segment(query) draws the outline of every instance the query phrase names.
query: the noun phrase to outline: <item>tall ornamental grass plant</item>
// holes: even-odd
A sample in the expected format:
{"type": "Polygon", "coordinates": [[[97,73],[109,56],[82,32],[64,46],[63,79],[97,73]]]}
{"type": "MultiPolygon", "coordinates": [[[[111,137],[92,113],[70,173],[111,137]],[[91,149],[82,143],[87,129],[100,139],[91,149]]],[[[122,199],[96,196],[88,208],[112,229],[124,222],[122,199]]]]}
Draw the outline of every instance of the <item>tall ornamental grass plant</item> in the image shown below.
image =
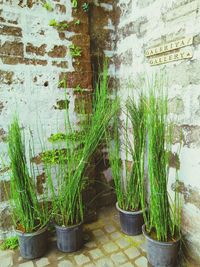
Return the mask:
{"type": "Polygon", "coordinates": [[[35,174],[34,169],[29,160],[27,159],[25,149],[25,141],[21,131],[19,123],[19,119],[15,116],[9,128],[8,137],[8,151],[10,160],[11,176],[11,206],[14,224],[16,229],[26,233],[30,233],[38,230],[44,227],[47,223],[49,219],[48,203],[40,202],[37,195],[37,191],[35,181],[35,174]],[[29,168],[28,160],[31,167],[29,168]]]}
{"type": "Polygon", "coordinates": [[[56,185],[55,187],[53,181],[50,169],[47,165],[48,182],[51,192],[53,207],[53,211],[55,215],[56,224],[66,227],[81,223],[83,221],[84,211],[84,204],[82,198],[82,192],[87,182],[86,170],[90,163],[90,160],[96,149],[103,137],[111,119],[117,110],[118,106],[117,101],[109,99],[108,86],[108,71],[107,64],[105,64],[103,72],[100,76],[99,82],[94,94],[93,105],[93,110],[92,114],[84,116],[84,120],[81,127],[81,139],[79,135],[74,135],[75,128],[70,121],[68,114],[66,117],[66,128],[65,151],[62,158],[60,156],[58,167],[59,170],[56,175],[56,185]]]}
{"type": "Polygon", "coordinates": [[[150,91],[149,97],[148,108],[148,172],[150,184],[150,193],[149,214],[145,223],[147,232],[154,238],[163,242],[175,240],[180,237],[180,223],[181,219],[180,212],[180,202],[179,195],[176,191],[173,203],[169,196],[167,187],[169,174],[169,159],[172,143],[172,124],[168,121],[167,114],[168,116],[167,105],[167,96],[163,94],[162,86],[162,82],[155,81],[150,91]]]}
{"type": "Polygon", "coordinates": [[[114,180],[118,204],[121,209],[128,211],[138,211],[146,208],[145,193],[145,180],[144,165],[145,161],[146,139],[147,126],[146,123],[147,114],[146,105],[146,99],[142,92],[141,94],[140,92],[138,101],[134,98],[129,98],[126,103],[126,115],[127,117],[124,129],[122,130],[117,113],[114,119],[113,130],[113,135],[108,133],[108,151],[110,163],[114,180]],[[125,172],[123,172],[123,165],[121,159],[121,152],[125,152],[125,172]],[[122,138],[120,140],[120,135],[124,134],[122,138]],[[132,161],[131,166],[129,165],[130,160],[132,161]],[[123,173],[125,173],[125,177],[123,177],[123,173]],[[130,123],[130,129],[129,126],[129,121],[130,123]]]}

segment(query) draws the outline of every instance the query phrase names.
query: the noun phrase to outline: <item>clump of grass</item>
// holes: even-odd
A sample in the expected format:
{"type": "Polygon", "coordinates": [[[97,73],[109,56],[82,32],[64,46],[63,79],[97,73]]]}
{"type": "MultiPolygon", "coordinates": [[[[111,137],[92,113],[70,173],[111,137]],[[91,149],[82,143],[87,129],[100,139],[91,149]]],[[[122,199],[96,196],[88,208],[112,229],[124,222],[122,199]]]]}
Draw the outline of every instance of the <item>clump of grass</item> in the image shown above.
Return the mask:
{"type": "Polygon", "coordinates": [[[150,192],[149,215],[147,221],[145,222],[148,233],[153,234],[158,241],[170,241],[180,237],[180,201],[178,193],[175,193],[174,204],[170,203],[167,187],[169,172],[169,151],[171,151],[172,139],[172,125],[168,122],[167,115],[167,96],[163,92],[163,86],[162,81],[155,80],[151,86],[148,107],[149,107],[148,111],[148,171],[150,183],[150,192]]]}
{"type": "MultiPolygon", "coordinates": [[[[43,204],[39,202],[36,191],[35,179],[34,170],[31,164],[30,169],[27,160],[25,150],[25,142],[20,129],[18,118],[15,116],[9,128],[8,137],[8,151],[10,160],[11,172],[11,204],[13,219],[16,229],[20,230],[24,232],[32,232],[37,230],[43,227],[47,224],[48,218],[48,211],[47,207],[43,204]]],[[[31,154],[31,147],[30,152],[31,154]]]]}
{"type": "Polygon", "coordinates": [[[81,137],[73,134],[75,130],[69,119],[69,115],[66,116],[66,136],[65,145],[66,153],[65,157],[60,159],[60,162],[56,176],[57,189],[55,189],[50,169],[46,164],[46,171],[48,178],[48,184],[51,191],[53,206],[53,211],[55,215],[55,219],[57,224],[65,226],[69,226],[83,222],[84,206],[82,198],[82,191],[88,182],[86,174],[86,170],[93,154],[104,136],[105,132],[112,117],[117,108],[116,101],[111,102],[108,97],[107,81],[108,77],[107,66],[105,66],[103,73],[100,78],[99,84],[96,89],[94,97],[93,113],[90,115],[85,114],[88,119],[84,120],[85,122],[81,127],[81,137]],[[61,164],[66,161],[66,164],[61,164]]]}
{"type": "Polygon", "coordinates": [[[5,239],[1,245],[0,244],[0,249],[3,250],[7,250],[9,249],[14,250],[18,248],[19,244],[18,238],[16,237],[11,237],[6,239],[5,239]]]}
{"type": "Polygon", "coordinates": [[[126,103],[126,124],[122,132],[122,126],[119,122],[118,114],[117,113],[114,122],[114,126],[113,135],[108,137],[108,146],[109,158],[113,176],[114,180],[118,204],[121,209],[128,211],[137,211],[146,208],[145,196],[144,173],[145,154],[146,144],[146,133],[147,129],[146,118],[147,114],[146,109],[146,99],[144,95],[140,94],[138,103],[134,98],[130,98],[126,103]],[[126,159],[125,160],[125,166],[123,166],[121,158],[121,153],[124,147],[126,159]],[[128,122],[132,123],[131,124],[132,139],[131,141],[128,126],[128,122]],[[124,135],[124,145],[122,144],[123,140],[120,139],[120,135],[124,135]],[[130,157],[132,162],[130,167],[129,165],[129,161],[130,157]],[[123,171],[124,167],[125,169],[123,173],[123,171]],[[124,172],[125,177],[123,176],[124,172]]]}

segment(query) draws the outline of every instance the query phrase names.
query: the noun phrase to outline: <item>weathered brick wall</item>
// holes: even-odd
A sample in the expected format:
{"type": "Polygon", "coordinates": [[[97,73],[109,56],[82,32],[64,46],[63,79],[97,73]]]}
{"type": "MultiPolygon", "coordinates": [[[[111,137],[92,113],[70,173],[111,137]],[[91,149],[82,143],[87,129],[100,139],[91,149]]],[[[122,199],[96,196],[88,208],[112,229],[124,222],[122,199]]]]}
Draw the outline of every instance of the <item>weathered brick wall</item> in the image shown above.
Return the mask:
{"type": "MultiPolygon", "coordinates": [[[[184,140],[182,149],[180,155],[180,191],[184,199],[183,212],[183,229],[189,250],[190,255],[200,264],[200,179],[200,144],[199,140],[200,136],[200,83],[199,74],[200,62],[199,58],[200,50],[199,42],[200,30],[200,17],[199,12],[200,2],[195,0],[178,0],[174,1],[156,0],[140,0],[136,1],[128,0],[117,0],[117,6],[120,10],[120,19],[117,27],[116,64],[116,76],[120,81],[120,88],[121,98],[126,99],[129,93],[135,88],[140,88],[142,78],[146,73],[151,78],[151,74],[161,70],[165,72],[168,79],[169,101],[170,114],[175,120],[178,128],[183,129],[184,140]],[[194,43],[191,47],[194,53],[193,58],[173,62],[162,65],[154,66],[150,66],[144,52],[147,48],[167,43],[168,42],[178,40],[186,36],[194,36],[194,43]]],[[[176,151],[178,144],[174,144],[174,151],[176,151]]],[[[170,188],[174,179],[170,178],[170,188]]],[[[174,173],[173,168],[171,168],[172,177],[174,173]]]]}
{"type": "MultiPolygon", "coordinates": [[[[83,11],[81,7],[84,1],[79,1],[79,7],[77,11],[72,8],[70,0],[60,0],[50,1],[53,8],[52,12],[47,11],[41,4],[41,1],[17,0],[13,1],[1,0],[0,3],[0,90],[1,94],[0,103],[0,150],[2,155],[7,152],[6,136],[10,122],[15,111],[19,114],[21,123],[27,133],[31,128],[35,145],[35,151],[36,155],[41,152],[41,145],[38,136],[38,129],[44,140],[47,141],[47,149],[51,149],[51,143],[46,140],[53,134],[64,131],[64,118],[65,108],[69,107],[70,117],[73,123],[79,123],[81,112],[80,103],[85,102],[85,112],[91,112],[91,102],[92,80],[90,53],[90,40],[88,22],[88,13],[83,11]],[[81,48],[82,52],[81,57],[72,57],[70,53],[69,47],[72,43],[81,48]],[[68,24],[67,29],[60,31],[55,27],[49,26],[49,22],[54,19],[58,22],[64,22],[68,24]],[[67,101],[65,98],[65,90],[62,88],[64,83],[59,83],[67,76],[67,101]],[[82,94],[74,90],[78,85],[82,88],[82,94]]],[[[9,163],[5,155],[4,160],[6,167],[1,166],[0,171],[0,238],[4,237],[3,233],[10,229],[11,225],[8,209],[7,195],[5,191],[5,186],[9,190],[9,174],[8,169],[9,163]]],[[[43,170],[43,166],[40,160],[36,161],[42,174],[37,177],[38,193],[42,194],[45,181],[43,170]]]]}

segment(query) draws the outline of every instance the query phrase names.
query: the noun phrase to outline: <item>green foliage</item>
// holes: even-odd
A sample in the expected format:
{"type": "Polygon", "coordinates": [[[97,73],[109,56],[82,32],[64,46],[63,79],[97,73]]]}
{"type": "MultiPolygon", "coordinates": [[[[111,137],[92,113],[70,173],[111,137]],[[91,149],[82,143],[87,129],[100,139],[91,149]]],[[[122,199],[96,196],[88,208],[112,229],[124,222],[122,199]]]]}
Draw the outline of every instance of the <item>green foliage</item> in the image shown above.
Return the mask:
{"type": "Polygon", "coordinates": [[[80,23],[80,20],[76,20],[74,24],[76,25],[80,25],[81,21],[80,23]]]}
{"type": "Polygon", "coordinates": [[[55,19],[53,19],[49,22],[49,26],[51,26],[55,27],[59,24],[58,23],[55,19]]]}
{"type": "Polygon", "coordinates": [[[71,1],[72,5],[72,8],[76,9],[78,6],[78,0],[73,0],[71,1]]]}
{"type": "MultiPolygon", "coordinates": [[[[32,232],[41,228],[45,226],[49,218],[48,208],[44,204],[40,203],[37,197],[35,180],[35,171],[31,163],[27,164],[27,159],[25,153],[25,142],[20,130],[18,118],[15,116],[9,128],[8,139],[8,151],[10,160],[11,172],[11,206],[13,218],[14,223],[16,228],[24,232],[32,232]]],[[[32,149],[29,143],[29,153],[32,157],[32,149]]]]}
{"type": "Polygon", "coordinates": [[[0,244],[0,248],[1,250],[5,250],[9,249],[13,250],[17,248],[18,248],[19,244],[18,239],[17,237],[12,237],[5,239],[1,245],[0,244]]]}
{"type": "Polygon", "coordinates": [[[88,12],[89,10],[89,3],[87,3],[85,2],[82,6],[82,8],[84,12],[88,12]]]}
{"type": "Polygon", "coordinates": [[[63,79],[59,81],[58,87],[60,88],[63,87],[61,88],[66,88],[67,84],[67,77],[63,78],[63,79]]]}
{"type": "Polygon", "coordinates": [[[56,28],[60,31],[64,31],[68,29],[69,25],[65,22],[58,22],[54,19],[53,19],[49,22],[49,26],[55,27],[56,28]]]}
{"type": "MultiPolygon", "coordinates": [[[[144,174],[145,164],[146,141],[147,127],[147,112],[146,105],[147,103],[146,98],[143,93],[140,93],[138,101],[133,98],[129,98],[126,103],[128,119],[131,124],[131,130],[133,138],[134,139],[130,140],[128,132],[126,130],[126,146],[127,146],[126,150],[131,156],[133,163],[131,169],[130,175],[128,179],[127,188],[127,194],[128,196],[127,201],[126,208],[130,208],[136,210],[143,209],[144,211],[146,207],[145,196],[145,184],[144,180],[145,172],[144,174]]],[[[128,164],[126,167],[126,171],[128,174],[128,164]]]]}
{"type": "MultiPolygon", "coordinates": [[[[171,125],[168,121],[167,116],[167,98],[163,91],[163,82],[157,79],[151,83],[148,107],[148,171],[150,183],[150,200],[149,215],[145,223],[146,223],[147,230],[150,234],[155,235],[157,240],[162,241],[170,241],[180,236],[180,202],[179,195],[176,191],[173,204],[170,202],[168,194],[167,185],[169,173],[169,158],[172,142],[171,125]]],[[[177,175],[176,179],[178,179],[177,175]]]]}
{"type": "Polygon", "coordinates": [[[51,4],[47,2],[46,2],[42,4],[44,5],[43,6],[47,11],[52,12],[53,10],[53,8],[51,4]]]}
{"type": "Polygon", "coordinates": [[[93,114],[86,119],[80,129],[79,134],[74,134],[76,130],[70,121],[68,112],[66,115],[65,124],[66,130],[65,149],[66,153],[63,158],[60,158],[60,163],[57,167],[56,174],[56,181],[57,189],[56,189],[52,178],[51,165],[46,164],[45,167],[46,173],[48,177],[48,185],[51,191],[51,195],[53,207],[53,212],[55,216],[56,223],[60,225],[68,226],[80,223],[83,220],[84,208],[82,197],[82,192],[87,183],[86,170],[90,162],[92,156],[103,137],[110,121],[118,106],[115,101],[111,102],[108,98],[107,85],[108,74],[107,73],[107,66],[105,66],[104,71],[100,78],[100,83],[97,87],[94,97],[94,105],[93,114]]]}
{"type": "Polygon", "coordinates": [[[71,56],[74,57],[80,57],[82,53],[82,51],[80,47],[76,46],[73,44],[69,46],[71,56]]]}
{"type": "Polygon", "coordinates": [[[145,160],[146,138],[147,125],[146,118],[147,114],[146,109],[146,99],[144,95],[140,93],[138,104],[134,98],[130,98],[126,104],[127,116],[125,127],[121,127],[119,122],[118,113],[114,120],[113,133],[112,135],[108,134],[108,145],[109,159],[114,179],[116,193],[119,207],[127,211],[137,211],[146,208],[145,198],[144,179],[144,164],[145,160]],[[121,152],[124,147],[126,157],[125,162],[125,177],[123,177],[123,165],[121,159],[121,152]],[[131,129],[132,137],[130,140],[130,135],[129,131],[128,122],[132,123],[131,124],[131,129]],[[120,132],[123,136],[124,140],[120,140],[120,132]],[[128,162],[132,161],[131,167],[128,164],[128,162]]]}
{"type": "Polygon", "coordinates": [[[79,83],[74,90],[74,92],[79,92],[79,93],[83,91],[83,90],[80,85],[79,83]]]}
{"type": "Polygon", "coordinates": [[[56,149],[54,150],[44,151],[41,156],[43,162],[52,164],[56,164],[60,162],[60,159],[65,157],[65,152],[66,154],[65,150],[60,149],[56,149]]]}
{"type": "Polygon", "coordinates": [[[67,136],[63,133],[59,132],[60,133],[52,134],[48,140],[53,143],[54,142],[64,141],[66,137],[67,136]]]}
{"type": "MultiPolygon", "coordinates": [[[[52,134],[50,138],[48,140],[53,143],[56,142],[65,141],[66,139],[66,138],[70,140],[81,140],[82,136],[83,133],[79,131],[75,131],[70,134],[62,133],[60,133],[52,134]]],[[[44,152],[43,154],[45,159],[45,153],[46,153],[47,159],[49,155],[50,159],[51,158],[54,153],[55,156],[55,152],[53,153],[52,154],[52,150],[51,153],[48,152],[44,152]],[[51,157],[50,156],[51,154],[51,157]]]]}

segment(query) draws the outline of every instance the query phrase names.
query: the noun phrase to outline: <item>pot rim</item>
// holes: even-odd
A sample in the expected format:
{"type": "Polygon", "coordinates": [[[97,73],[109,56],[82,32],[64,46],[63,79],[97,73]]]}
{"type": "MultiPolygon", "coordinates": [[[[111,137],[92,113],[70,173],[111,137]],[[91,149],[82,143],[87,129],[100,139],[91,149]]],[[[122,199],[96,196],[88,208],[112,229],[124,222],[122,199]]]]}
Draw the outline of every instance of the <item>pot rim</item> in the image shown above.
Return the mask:
{"type": "Polygon", "coordinates": [[[81,223],[75,225],[69,226],[60,226],[56,224],[55,223],[55,228],[60,229],[58,230],[63,230],[72,229],[80,226],[83,225],[83,222],[79,222],[81,223]]]}
{"type": "Polygon", "coordinates": [[[176,241],[171,241],[165,242],[156,240],[150,237],[146,231],[146,227],[145,223],[142,227],[142,230],[143,234],[145,237],[147,239],[153,243],[163,246],[171,246],[175,245],[180,242],[181,238],[180,236],[176,241]]]}
{"type": "Polygon", "coordinates": [[[30,233],[23,233],[22,231],[15,229],[15,233],[19,236],[24,236],[28,237],[32,236],[36,236],[45,232],[45,230],[46,232],[48,227],[46,226],[42,228],[37,231],[30,233]]]}
{"type": "Polygon", "coordinates": [[[117,210],[125,214],[136,215],[142,214],[143,212],[143,210],[135,211],[128,211],[124,210],[119,207],[118,202],[116,202],[116,206],[117,210]]]}

